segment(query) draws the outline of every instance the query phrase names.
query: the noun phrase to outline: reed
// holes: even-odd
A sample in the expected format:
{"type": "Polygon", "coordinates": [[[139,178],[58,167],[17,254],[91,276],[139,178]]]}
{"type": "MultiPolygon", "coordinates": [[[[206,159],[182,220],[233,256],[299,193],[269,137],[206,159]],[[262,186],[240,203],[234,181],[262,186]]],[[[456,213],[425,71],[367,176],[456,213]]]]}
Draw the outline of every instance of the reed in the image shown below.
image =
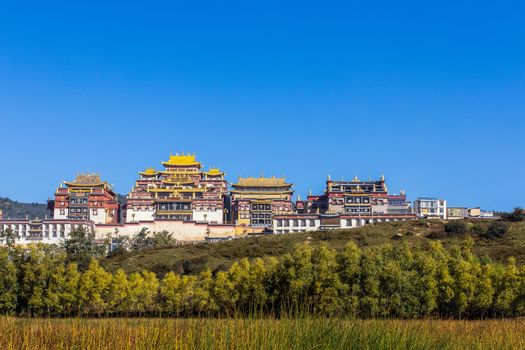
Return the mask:
{"type": "Polygon", "coordinates": [[[197,318],[182,319],[162,318],[64,319],[31,319],[2,317],[0,321],[0,349],[211,349],[521,349],[525,348],[525,320],[520,319],[467,321],[457,320],[347,320],[335,318],[231,318],[227,319],[197,318]]]}

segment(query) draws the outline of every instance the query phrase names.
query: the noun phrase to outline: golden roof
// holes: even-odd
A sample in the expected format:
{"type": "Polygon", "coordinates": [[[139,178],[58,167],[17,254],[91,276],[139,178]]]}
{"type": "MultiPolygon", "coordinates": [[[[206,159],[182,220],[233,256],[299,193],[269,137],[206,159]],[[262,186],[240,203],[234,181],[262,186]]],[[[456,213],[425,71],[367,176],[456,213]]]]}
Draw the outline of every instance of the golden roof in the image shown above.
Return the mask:
{"type": "Polygon", "coordinates": [[[209,171],[205,172],[204,173],[208,175],[223,175],[224,173],[219,170],[221,169],[217,168],[210,168],[209,171]]]}
{"type": "Polygon", "coordinates": [[[103,182],[101,179],[100,175],[93,173],[84,173],[80,174],[77,174],[76,179],[70,182],[63,181],[68,186],[84,186],[82,187],[88,186],[92,187],[93,186],[99,186],[107,184],[107,182],[103,182]]]}
{"type": "Polygon", "coordinates": [[[158,173],[155,168],[147,168],[142,172],[140,172],[140,174],[147,175],[154,175],[158,174],[158,173]]]}
{"type": "Polygon", "coordinates": [[[237,184],[232,184],[232,186],[249,187],[288,187],[293,184],[286,183],[284,177],[278,178],[274,177],[268,178],[263,177],[255,178],[252,177],[244,178],[239,177],[237,184]]]}
{"type": "Polygon", "coordinates": [[[200,162],[196,161],[196,157],[193,153],[193,155],[188,154],[186,155],[182,154],[170,155],[170,159],[166,162],[161,163],[164,165],[171,165],[176,166],[187,165],[185,166],[192,165],[200,165],[200,162]]]}
{"type": "Polygon", "coordinates": [[[193,184],[194,182],[191,178],[185,177],[187,178],[180,178],[172,177],[170,178],[164,179],[163,178],[162,183],[169,184],[183,185],[188,184],[193,184]]]}

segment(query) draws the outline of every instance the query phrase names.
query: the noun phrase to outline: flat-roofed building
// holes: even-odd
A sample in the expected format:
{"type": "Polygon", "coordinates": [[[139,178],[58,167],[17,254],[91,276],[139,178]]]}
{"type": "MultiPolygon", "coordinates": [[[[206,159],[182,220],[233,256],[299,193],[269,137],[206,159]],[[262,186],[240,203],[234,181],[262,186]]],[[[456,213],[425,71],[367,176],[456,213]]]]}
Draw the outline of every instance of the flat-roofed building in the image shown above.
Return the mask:
{"type": "Polygon", "coordinates": [[[420,197],[414,201],[413,206],[414,211],[418,218],[426,218],[447,219],[447,205],[446,200],[430,197],[420,197]]]}

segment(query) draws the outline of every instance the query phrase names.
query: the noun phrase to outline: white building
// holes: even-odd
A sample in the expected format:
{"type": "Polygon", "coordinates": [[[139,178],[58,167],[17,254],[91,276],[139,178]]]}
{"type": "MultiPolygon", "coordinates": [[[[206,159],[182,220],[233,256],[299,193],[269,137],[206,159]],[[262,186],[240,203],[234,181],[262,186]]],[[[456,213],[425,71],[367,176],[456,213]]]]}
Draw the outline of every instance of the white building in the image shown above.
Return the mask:
{"type": "Polygon", "coordinates": [[[368,224],[384,222],[413,220],[417,217],[413,214],[407,213],[405,214],[379,214],[357,215],[335,214],[299,214],[277,215],[273,217],[273,232],[276,234],[281,234],[299,232],[304,232],[322,230],[356,228],[368,224]]]}
{"type": "Polygon", "coordinates": [[[26,244],[39,242],[51,244],[57,244],[62,242],[70,236],[70,232],[78,227],[84,227],[88,233],[95,233],[95,224],[91,221],[84,220],[36,219],[32,220],[26,219],[5,219],[0,221],[0,233],[10,228],[15,235],[17,244],[26,244]]]}
{"type": "Polygon", "coordinates": [[[418,218],[428,218],[447,219],[447,205],[446,200],[434,198],[424,197],[420,197],[413,202],[414,212],[418,218]]]}

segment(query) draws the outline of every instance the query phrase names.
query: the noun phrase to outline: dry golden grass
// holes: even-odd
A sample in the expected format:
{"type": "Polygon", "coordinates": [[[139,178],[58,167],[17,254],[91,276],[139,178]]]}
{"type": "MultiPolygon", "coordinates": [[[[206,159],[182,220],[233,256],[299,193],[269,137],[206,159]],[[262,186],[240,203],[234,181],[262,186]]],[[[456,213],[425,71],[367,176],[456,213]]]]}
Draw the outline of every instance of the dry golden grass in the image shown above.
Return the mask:
{"type": "Polygon", "coordinates": [[[450,321],[446,320],[358,320],[320,319],[139,319],[38,319],[0,318],[0,349],[7,349],[162,349],[382,349],[525,349],[525,320],[450,321]]]}

